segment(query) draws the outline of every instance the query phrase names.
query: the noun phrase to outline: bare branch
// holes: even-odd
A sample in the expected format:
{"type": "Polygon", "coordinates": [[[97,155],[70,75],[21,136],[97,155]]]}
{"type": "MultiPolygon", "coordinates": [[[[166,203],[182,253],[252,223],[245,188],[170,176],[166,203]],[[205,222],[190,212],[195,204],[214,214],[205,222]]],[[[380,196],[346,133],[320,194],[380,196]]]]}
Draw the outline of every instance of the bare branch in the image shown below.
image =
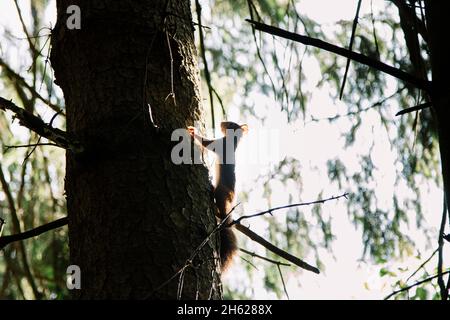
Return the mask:
{"type": "Polygon", "coordinates": [[[22,148],[32,147],[41,146],[53,146],[60,147],[56,144],[52,143],[32,143],[34,144],[16,145],[5,145],[5,152],[9,150],[9,149],[22,148]]]}
{"type": "MultiPolygon", "coordinates": [[[[290,299],[289,296],[285,283],[281,269],[281,266],[290,266],[290,264],[283,263],[275,260],[270,259],[266,257],[261,256],[253,252],[248,251],[244,249],[240,248],[240,252],[241,251],[253,257],[255,257],[269,262],[276,265],[279,272],[283,287],[285,293],[288,300],[290,299]]],[[[242,259],[258,270],[256,266],[255,266],[249,261],[248,260],[241,257],[242,259]]]]}
{"type": "Polygon", "coordinates": [[[59,219],[27,231],[13,235],[5,236],[0,237],[0,249],[2,249],[9,244],[13,242],[20,241],[34,237],[49,231],[63,226],[68,223],[67,216],[63,218],[59,219]]]}
{"type": "Polygon", "coordinates": [[[289,296],[285,283],[281,269],[280,265],[277,265],[278,270],[279,272],[283,287],[285,293],[288,300],[290,300],[289,296]]]}
{"type": "Polygon", "coordinates": [[[255,29],[277,36],[281,37],[325,50],[348,58],[388,74],[413,85],[420,89],[427,91],[430,91],[431,85],[429,81],[422,79],[420,79],[410,74],[399,69],[364,55],[326,42],[318,39],[294,33],[272,26],[248,19],[245,20],[252,24],[255,29]]]}
{"type": "Polygon", "coordinates": [[[393,98],[404,90],[406,89],[406,87],[402,87],[395,92],[391,95],[380,100],[365,108],[354,111],[351,111],[344,114],[338,114],[334,116],[330,117],[320,118],[313,118],[309,121],[312,122],[317,122],[326,120],[329,121],[334,121],[340,118],[353,116],[361,113],[366,112],[376,107],[380,107],[384,105],[389,100],[393,98]]]}
{"type": "Polygon", "coordinates": [[[396,116],[398,116],[409,113],[416,111],[417,111],[428,108],[432,106],[431,102],[427,102],[413,107],[407,108],[396,113],[396,116]]]}
{"type": "Polygon", "coordinates": [[[407,283],[420,269],[421,269],[431,260],[438,251],[438,247],[437,249],[433,251],[433,252],[430,256],[430,257],[425,260],[406,280],[407,283]]]}
{"type": "Polygon", "coordinates": [[[248,228],[239,223],[235,223],[235,228],[254,241],[260,244],[269,250],[281,257],[291,262],[301,268],[318,274],[320,273],[319,269],[315,267],[310,265],[304,261],[275,246],[248,228]]]}
{"type": "Polygon", "coordinates": [[[343,194],[338,196],[334,196],[324,199],[308,202],[292,204],[278,207],[271,208],[265,211],[250,215],[245,215],[235,220],[231,223],[231,225],[235,224],[239,224],[242,220],[251,218],[264,215],[269,213],[270,214],[271,214],[275,211],[288,208],[295,207],[303,206],[307,206],[315,204],[321,204],[327,202],[327,201],[336,200],[340,198],[347,198],[348,194],[349,193],[345,193],[343,194]]]}
{"type": "MultiPolygon", "coordinates": [[[[414,287],[419,285],[430,281],[438,277],[439,275],[437,274],[433,276],[432,276],[408,286],[395,291],[390,294],[383,299],[386,300],[397,294],[408,290],[414,287]]],[[[450,269],[449,271],[443,272],[442,275],[448,274],[450,273],[450,269]]]]}
{"type": "Polygon", "coordinates": [[[283,263],[278,261],[267,258],[268,257],[261,256],[253,252],[248,251],[244,249],[240,248],[239,250],[253,257],[255,257],[266,261],[276,265],[288,266],[292,266],[289,264],[283,263]]]}
{"type": "MultiPolygon", "coordinates": [[[[349,50],[352,51],[353,47],[354,39],[356,34],[356,30],[358,23],[360,9],[362,0],[359,0],[357,6],[355,17],[353,22],[352,31],[351,38],[350,36],[349,50]]],[[[344,90],[348,72],[350,64],[351,59],[347,59],[346,67],[340,91],[340,95],[339,96],[341,101],[343,94],[344,90]]]]}
{"type": "Polygon", "coordinates": [[[252,267],[256,270],[259,270],[251,261],[241,256],[239,256],[242,260],[246,262],[252,267]]]}
{"type": "Polygon", "coordinates": [[[47,105],[52,109],[57,112],[61,112],[63,115],[62,109],[58,106],[54,104],[49,100],[45,98],[35,90],[35,88],[28,84],[24,78],[11,69],[7,63],[0,57],[0,65],[4,70],[7,76],[13,81],[26,88],[34,98],[36,98],[40,100],[47,105]]]}
{"type": "MultiPolygon", "coordinates": [[[[39,136],[38,140],[31,150],[25,157],[23,161],[23,165],[27,160],[33,153],[36,149],[38,145],[39,145],[42,138],[42,136],[39,136]]],[[[52,117],[49,123],[49,126],[52,126],[53,122],[56,118],[61,112],[56,112],[52,117]]]]}
{"type": "Polygon", "coordinates": [[[39,135],[46,138],[54,143],[60,147],[71,151],[76,154],[82,153],[84,150],[80,143],[76,141],[72,141],[67,135],[65,131],[55,128],[50,125],[45,123],[42,119],[36,116],[24,109],[19,107],[9,100],[0,97],[0,109],[5,110],[3,111],[9,110],[13,112],[16,118],[18,118],[21,125],[33,131],[39,135]]]}
{"type": "Polygon", "coordinates": [[[168,48],[169,52],[170,60],[170,69],[171,87],[171,91],[167,96],[165,99],[165,102],[169,97],[173,99],[173,102],[176,107],[176,98],[174,88],[174,61],[173,57],[172,50],[169,37],[169,32],[167,31],[165,31],[168,48]]]}
{"type": "MultiPolygon", "coordinates": [[[[255,28],[252,28],[252,33],[256,48],[256,52],[259,59],[264,69],[264,70],[268,77],[271,84],[275,100],[277,97],[277,91],[275,85],[266,65],[262,56],[258,43],[256,35],[255,28]]],[[[256,16],[260,19],[259,13],[258,12],[255,6],[251,0],[247,0],[250,15],[253,20],[253,12],[255,12],[256,16]]]]}

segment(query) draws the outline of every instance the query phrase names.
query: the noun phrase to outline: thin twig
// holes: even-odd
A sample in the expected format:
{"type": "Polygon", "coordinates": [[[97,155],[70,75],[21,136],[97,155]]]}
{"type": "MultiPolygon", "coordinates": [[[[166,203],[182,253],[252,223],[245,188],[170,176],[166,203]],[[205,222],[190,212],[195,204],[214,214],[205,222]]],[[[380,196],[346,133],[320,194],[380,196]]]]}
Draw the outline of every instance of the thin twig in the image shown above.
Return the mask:
{"type": "Polygon", "coordinates": [[[181,16],[172,12],[164,12],[165,16],[172,16],[177,18],[183,21],[184,22],[189,22],[191,26],[199,26],[200,28],[209,29],[209,30],[212,29],[208,26],[203,25],[199,22],[195,22],[191,20],[181,16]]]}
{"type": "MultiPolygon", "coordinates": [[[[348,50],[352,51],[353,47],[354,39],[356,34],[356,30],[358,23],[360,9],[362,0],[359,0],[357,6],[355,17],[353,21],[352,31],[348,50]]],[[[351,59],[347,58],[346,68],[342,82],[341,87],[339,98],[341,101],[343,94],[345,85],[350,64],[351,59]]]]}
{"type": "Polygon", "coordinates": [[[257,270],[259,270],[251,261],[241,256],[239,256],[242,260],[246,262],[251,266],[257,270]]]}
{"type": "MultiPolygon", "coordinates": [[[[25,157],[22,163],[23,166],[27,160],[33,153],[36,149],[39,144],[40,146],[40,142],[42,138],[42,136],[39,136],[38,140],[35,145],[32,149],[25,157]]],[[[62,112],[60,111],[58,112],[56,112],[52,117],[48,125],[51,127],[52,127],[52,125],[57,116],[62,112]]],[[[56,143],[55,145],[57,146],[56,143]]]]}
{"type": "Polygon", "coordinates": [[[28,147],[45,146],[53,146],[60,147],[56,144],[52,143],[32,143],[34,144],[16,145],[5,145],[5,152],[9,150],[9,149],[20,148],[28,147]]]}
{"type": "Polygon", "coordinates": [[[168,31],[165,32],[166,36],[169,53],[170,59],[170,67],[171,87],[171,91],[168,95],[165,100],[167,100],[170,96],[173,100],[173,102],[176,107],[176,99],[174,89],[174,71],[173,66],[174,68],[174,63],[171,45],[170,44],[170,40],[168,31]]]}
{"type": "MultiPolygon", "coordinates": [[[[48,66],[50,60],[51,45],[48,46],[47,55],[45,59],[44,68],[42,76],[41,81],[39,88],[40,91],[41,89],[45,79],[47,68],[47,64],[48,66]]],[[[45,41],[43,48],[46,45],[47,41],[45,41]]],[[[53,85],[53,81],[51,81],[51,86],[53,85]]]]}
{"type": "MultiPolygon", "coordinates": [[[[265,63],[260,51],[258,44],[255,29],[252,25],[252,32],[256,48],[256,52],[259,59],[262,65],[264,70],[268,77],[271,84],[275,100],[277,97],[277,91],[274,83],[265,63]]],[[[253,20],[253,10],[255,10],[255,12],[258,16],[259,18],[259,15],[254,5],[251,0],[247,0],[250,15],[253,20]]]]}
{"type": "Polygon", "coordinates": [[[271,208],[267,210],[260,212],[254,214],[241,216],[241,217],[235,220],[231,223],[231,225],[235,224],[239,224],[242,220],[251,218],[264,215],[267,214],[271,214],[275,211],[288,208],[295,207],[303,206],[307,206],[315,204],[321,204],[327,202],[327,201],[336,200],[340,198],[347,198],[348,194],[349,193],[345,193],[343,194],[338,196],[334,196],[324,199],[308,202],[299,203],[291,204],[283,206],[271,208]]]}
{"type": "Polygon", "coordinates": [[[61,108],[58,106],[54,104],[48,99],[45,98],[30,85],[29,85],[25,79],[13,70],[10,67],[0,56],[0,65],[3,69],[4,70],[6,75],[14,82],[16,82],[16,81],[26,88],[34,98],[36,98],[40,100],[47,105],[52,109],[57,112],[61,112],[64,115],[61,108]]]}
{"type": "Polygon", "coordinates": [[[318,39],[294,33],[269,25],[248,19],[245,20],[252,24],[255,29],[274,35],[305,44],[306,45],[310,45],[351,59],[397,78],[413,85],[420,89],[427,91],[431,91],[431,83],[426,80],[418,78],[406,72],[377,60],[364,55],[326,42],[318,39]]]}
{"type": "MultiPolygon", "coordinates": [[[[439,275],[437,274],[417,282],[413,284],[395,291],[390,294],[383,299],[386,300],[397,294],[408,290],[414,287],[419,285],[430,281],[438,277],[439,275]]],[[[443,272],[442,275],[449,274],[450,274],[450,269],[449,271],[443,272]]]]}
{"type": "Polygon", "coordinates": [[[253,252],[251,252],[247,250],[240,248],[240,252],[241,251],[253,257],[255,257],[264,260],[273,264],[284,266],[292,266],[289,264],[280,262],[280,261],[273,260],[263,256],[261,256],[253,252]]]}
{"type": "Polygon", "coordinates": [[[277,265],[277,266],[279,272],[283,287],[285,293],[288,300],[290,300],[289,296],[285,283],[282,272],[280,265],[277,265]]]}
{"type": "Polygon", "coordinates": [[[82,153],[84,149],[79,142],[74,140],[70,139],[65,131],[55,128],[50,125],[46,124],[42,119],[36,116],[24,109],[19,107],[9,100],[0,97],[0,109],[5,111],[9,110],[13,112],[16,118],[18,118],[21,125],[33,131],[39,135],[46,138],[61,147],[69,150],[76,154],[82,153]]]}
{"type": "MultiPolygon", "coordinates": [[[[180,274],[179,281],[178,280],[177,296],[177,300],[181,300],[183,288],[184,286],[184,280],[185,272],[186,268],[183,268],[180,274]]],[[[187,264],[186,267],[188,266],[187,264]]]]}
{"type": "Polygon", "coordinates": [[[438,251],[438,247],[437,249],[433,251],[433,252],[430,256],[430,257],[425,260],[411,275],[407,278],[405,282],[407,282],[420,270],[431,260],[438,251]]]}
{"type": "Polygon", "coordinates": [[[359,114],[363,112],[366,112],[376,107],[382,106],[384,104],[389,100],[393,98],[404,90],[406,89],[406,87],[402,87],[391,95],[382,99],[382,100],[378,101],[367,107],[356,111],[351,111],[347,113],[343,114],[338,114],[332,117],[320,118],[313,118],[309,121],[313,122],[317,122],[326,120],[329,121],[334,121],[342,117],[347,117],[359,114]]]}
{"type": "Polygon", "coordinates": [[[213,92],[217,98],[221,107],[223,117],[225,118],[226,117],[226,113],[224,105],[222,99],[214,88],[212,88],[213,92]]]}
{"type": "MultiPolygon", "coordinates": [[[[214,104],[212,84],[211,78],[209,70],[208,63],[206,56],[206,50],[204,42],[204,37],[202,28],[198,28],[200,47],[202,58],[204,65],[204,71],[205,79],[207,84],[210,101],[211,114],[212,128],[213,134],[215,134],[215,121],[214,104]]],[[[201,25],[201,12],[202,8],[198,0],[195,1],[197,20],[201,25]]]]}
{"type": "Polygon", "coordinates": [[[371,12],[372,30],[373,37],[375,46],[375,49],[378,57],[380,56],[380,52],[378,43],[378,39],[376,31],[374,14],[373,13],[373,0],[371,0],[370,4],[371,12]]]}
{"type": "Polygon", "coordinates": [[[29,44],[30,49],[32,52],[33,65],[35,64],[35,60],[39,54],[34,44],[31,40],[31,38],[27,29],[26,24],[23,18],[22,12],[19,5],[17,0],[14,0],[14,2],[19,19],[21,23],[22,29],[22,30],[24,33],[29,44]]]}

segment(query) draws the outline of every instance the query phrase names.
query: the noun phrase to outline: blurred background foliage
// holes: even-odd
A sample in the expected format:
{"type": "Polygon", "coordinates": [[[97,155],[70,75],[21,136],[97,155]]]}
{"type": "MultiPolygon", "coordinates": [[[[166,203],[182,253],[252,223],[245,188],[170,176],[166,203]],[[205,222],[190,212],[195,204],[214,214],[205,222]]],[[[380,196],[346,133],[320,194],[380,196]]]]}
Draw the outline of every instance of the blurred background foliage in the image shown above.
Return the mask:
{"type": "MultiPolygon", "coordinates": [[[[64,192],[64,170],[65,156],[62,150],[43,146],[15,147],[10,146],[32,145],[43,142],[37,135],[19,126],[9,113],[0,112],[1,173],[2,185],[0,196],[0,215],[5,221],[3,235],[14,234],[31,229],[66,215],[64,192]]],[[[46,12],[49,1],[11,1],[12,11],[7,13],[17,22],[14,30],[11,25],[0,24],[1,41],[0,45],[0,88],[2,95],[11,99],[31,112],[39,115],[48,122],[59,109],[63,110],[64,104],[61,92],[53,84],[52,71],[48,61],[50,28],[46,12]]],[[[40,298],[51,299],[68,297],[65,281],[65,274],[68,263],[67,228],[60,228],[35,238],[10,244],[1,251],[0,268],[0,299],[31,299],[40,298]]],[[[54,125],[64,128],[64,117],[61,113],[54,120],[54,125]]]]}
{"type": "MultiPolygon", "coordinates": [[[[268,167],[243,186],[239,197],[245,211],[249,202],[257,201],[255,208],[265,209],[274,205],[276,192],[286,193],[289,204],[327,197],[332,189],[336,194],[349,193],[348,200],[341,203],[348,214],[347,218],[361,233],[361,260],[380,267],[378,276],[393,279],[388,281],[396,289],[411,270],[392,270],[389,261],[406,256],[416,256],[418,264],[436,242],[436,231],[425,222],[423,211],[422,186],[441,185],[437,143],[431,124],[432,119],[430,110],[395,117],[395,111],[424,102],[418,90],[361,64],[351,63],[342,100],[338,101],[346,60],[333,54],[254,31],[245,19],[250,17],[284,29],[347,47],[351,33],[353,20],[341,20],[331,24],[319,24],[300,9],[303,1],[281,0],[202,0],[192,2],[193,21],[198,21],[197,8],[201,6],[205,55],[211,79],[216,126],[221,119],[237,117],[251,123],[260,123],[261,127],[288,126],[294,128],[310,124],[336,128],[346,152],[352,154],[356,162],[353,166],[338,156],[326,160],[325,166],[303,163],[290,154],[268,167]],[[392,171],[394,191],[388,199],[379,199],[377,190],[383,188],[378,158],[374,159],[378,145],[363,132],[375,134],[378,126],[384,127],[393,158],[392,171]],[[322,172],[331,188],[305,193],[305,170],[322,172]],[[313,103],[316,90],[323,90],[337,105],[317,114],[313,103]],[[413,237],[409,235],[410,225],[424,234],[427,252],[420,252],[413,237]],[[310,75],[308,65],[317,66],[318,75],[310,75]],[[277,119],[272,118],[275,111],[279,114],[277,119]]],[[[64,151],[48,146],[12,148],[7,147],[43,142],[34,134],[18,126],[10,114],[0,112],[1,170],[5,180],[0,193],[0,216],[6,220],[3,235],[24,231],[66,215],[64,192],[64,151]],[[20,223],[20,230],[12,221],[17,218],[20,223]]],[[[53,84],[52,70],[48,60],[52,12],[56,11],[54,1],[16,1],[10,14],[16,22],[16,28],[0,22],[0,88],[2,96],[10,98],[48,122],[55,116],[54,125],[64,129],[64,101],[59,88],[53,84]]],[[[0,299],[63,299],[68,297],[65,282],[65,269],[68,264],[67,227],[22,242],[11,244],[2,250],[0,258],[0,299]]],[[[325,267],[321,260],[324,250],[332,255],[332,245],[337,233],[333,223],[335,217],[331,205],[288,209],[282,214],[262,218],[264,226],[262,235],[278,246],[299,257],[312,257],[320,267],[325,267]]],[[[415,70],[406,47],[396,7],[391,2],[372,0],[377,8],[359,17],[353,50],[411,72],[415,70]]],[[[226,298],[255,298],[254,279],[262,279],[262,288],[268,292],[268,297],[286,298],[278,266],[241,254],[242,260],[236,267],[243,274],[226,284],[226,298]]],[[[206,116],[211,127],[211,104],[205,79],[205,62],[202,58],[198,34],[199,26],[195,26],[206,116]]],[[[415,289],[415,295],[399,294],[398,298],[422,299],[439,298],[432,283],[415,289]]],[[[298,273],[298,269],[282,267],[283,276],[298,273]]],[[[425,67],[429,65],[426,47],[422,47],[425,67]]],[[[276,259],[271,253],[260,251],[261,255],[276,259]]],[[[248,242],[243,241],[240,247],[252,247],[248,242]]],[[[419,275],[427,276],[429,271],[422,269],[419,275]]]]}

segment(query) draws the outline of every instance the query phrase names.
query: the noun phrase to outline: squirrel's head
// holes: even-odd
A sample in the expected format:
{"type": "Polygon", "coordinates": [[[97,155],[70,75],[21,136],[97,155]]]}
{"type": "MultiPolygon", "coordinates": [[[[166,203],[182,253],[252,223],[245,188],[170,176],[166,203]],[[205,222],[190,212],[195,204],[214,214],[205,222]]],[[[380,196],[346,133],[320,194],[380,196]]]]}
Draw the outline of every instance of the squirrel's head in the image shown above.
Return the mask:
{"type": "Polygon", "coordinates": [[[227,135],[227,130],[233,130],[233,133],[239,136],[241,136],[247,133],[248,131],[248,125],[246,124],[239,125],[239,124],[233,122],[227,121],[223,122],[221,122],[221,130],[224,135],[227,135]]]}

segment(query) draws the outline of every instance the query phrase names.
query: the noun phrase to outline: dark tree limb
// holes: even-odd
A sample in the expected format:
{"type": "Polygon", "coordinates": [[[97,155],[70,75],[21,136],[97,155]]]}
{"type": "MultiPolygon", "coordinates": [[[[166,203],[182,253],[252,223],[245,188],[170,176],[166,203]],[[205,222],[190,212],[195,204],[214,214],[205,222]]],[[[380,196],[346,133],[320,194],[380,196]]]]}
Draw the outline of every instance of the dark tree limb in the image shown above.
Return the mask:
{"type": "Polygon", "coordinates": [[[20,233],[12,235],[0,237],[0,250],[9,244],[13,242],[20,241],[34,237],[49,231],[66,225],[68,221],[67,217],[65,217],[40,226],[30,230],[20,233]]]}
{"type": "Polygon", "coordinates": [[[409,83],[420,89],[427,91],[431,91],[431,83],[426,80],[420,79],[410,74],[399,69],[364,55],[326,42],[318,39],[294,33],[269,25],[248,19],[245,20],[252,24],[255,29],[280,37],[316,47],[348,58],[360,63],[364,64],[377,70],[388,74],[401,80],[409,83]]]}
{"type": "Polygon", "coordinates": [[[413,107],[407,108],[396,113],[396,116],[398,116],[409,113],[416,111],[417,111],[428,108],[432,106],[431,102],[427,102],[413,107]]]}
{"type": "Polygon", "coordinates": [[[425,23],[414,14],[415,10],[411,10],[408,6],[405,0],[391,0],[392,3],[398,8],[401,13],[407,20],[410,25],[414,25],[417,29],[417,32],[421,35],[424,40],[424,41],[428,43],[428,31],[427,31],[425,23]]]}
{"type": "Polygon", "coordinates": [[[447,241],[448,242],[450,242],[450,234],[443,234],[443,239],[447,241]]]}
{"type": "Polygon", "coordinates": [[[422,49],[420,43],[418,36],[419,32],[419,28],[422,24],[419,23],[419,20],[416,15],[416,11],[414,7],[408,6],[405,0],[393,0],[394,4],[398,7],[399,11],[400,22],[400,26],[403,31],[404,35],[405,43],[409,53],[409,57],[411,62],[411,72],[417,77],[423,79],[427,79],[427,75],[426,64],[421,54],[422,49]]]}
{"type": "Polygon", "coordinates": [[[239,223],[235,223],[235,228],[242,233],[254,241],[260,244],[270,251],[303,269],[314,272],[314,273],[318,274],[320,273],[319,269],[294,256],[283,250],[275,246],[257,234],[252,231],[248,228],[239,223]]]}
{"type": "Polygon", "coordinates": [[[0,97],[0,109],[4,111],[9,110],[13,112],[15,117],[19,119],[19,123],[23,126],[33,131],[39,135],[53,142],[58,146],[65,149],[69,150],[75,154],[83,153],[83,148],[79,142],[71,140],[65,131],[55,128],[50,125],[45,123],[42,119],[36,116],[24,109],[19,107],[9,100],[0,97]]]}

